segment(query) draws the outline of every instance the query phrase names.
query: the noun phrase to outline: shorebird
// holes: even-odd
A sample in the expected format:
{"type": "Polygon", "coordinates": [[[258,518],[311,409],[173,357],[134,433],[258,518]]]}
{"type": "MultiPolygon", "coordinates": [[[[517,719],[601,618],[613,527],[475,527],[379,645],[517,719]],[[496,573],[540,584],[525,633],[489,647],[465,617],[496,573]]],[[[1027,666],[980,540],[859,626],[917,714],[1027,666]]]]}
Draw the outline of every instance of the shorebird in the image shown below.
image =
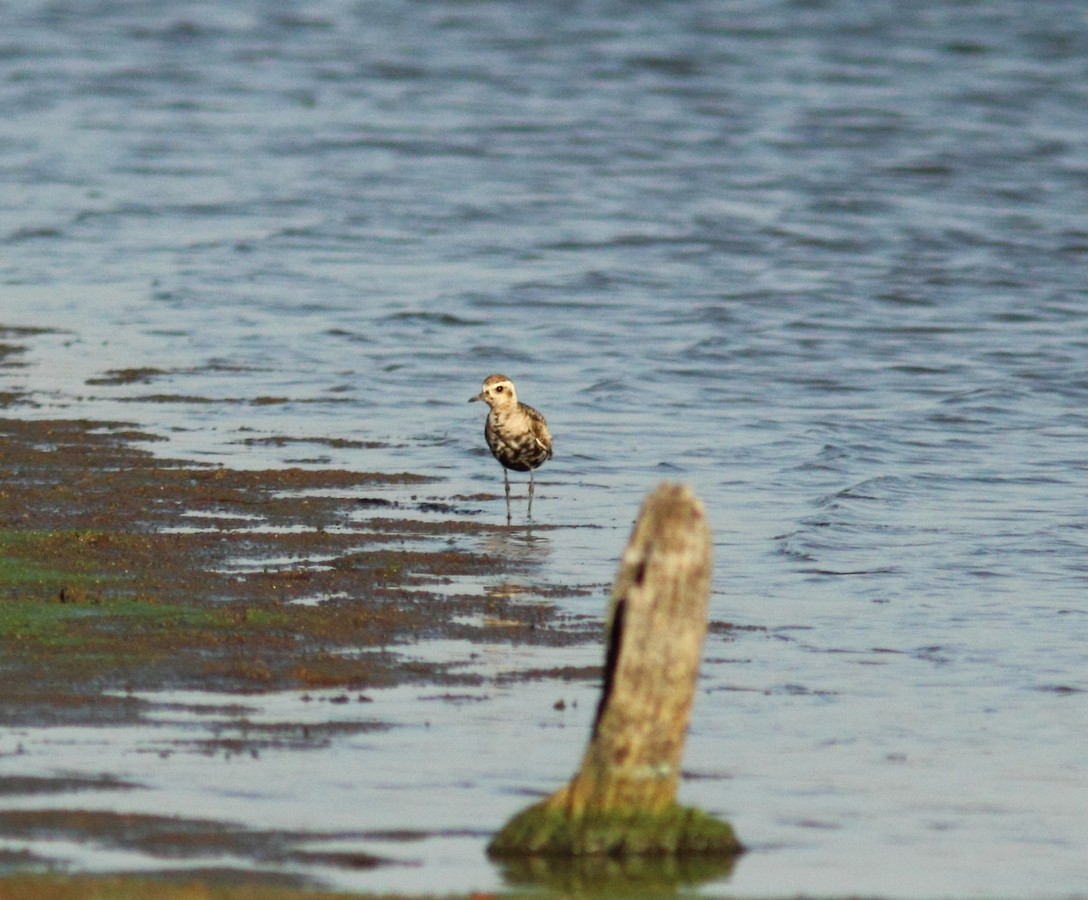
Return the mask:
{"type": "Polygon", "coordinates": [[[510,507],[510,489],[507,470],[530,473],[528,512],[530,519],[534,488],[534,470],[552,457],[552,438],[543,415],[532,407],[518,401],[514,383],[504,375],[494,374],[485,379],[480,393],[470,398],[469,402],[484,400],[490,407],[483,434],[492,454],[502,464],[507,507],[507,522],[511,520],[510,507]]]}

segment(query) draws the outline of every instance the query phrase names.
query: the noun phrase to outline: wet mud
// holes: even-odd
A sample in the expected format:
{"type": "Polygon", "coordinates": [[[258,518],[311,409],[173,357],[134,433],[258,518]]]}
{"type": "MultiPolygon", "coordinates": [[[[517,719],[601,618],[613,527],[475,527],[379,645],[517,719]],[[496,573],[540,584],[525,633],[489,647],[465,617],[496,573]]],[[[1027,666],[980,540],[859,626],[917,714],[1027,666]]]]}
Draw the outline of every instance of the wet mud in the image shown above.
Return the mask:
{"type": "MultiPolygon", "coordinates": [[[[361,713],[357,722],[259,724],[245,722],[246,697],[291,689],[315,703],[368,704],[368,690],[408,683],[433,685],[439,698],[480,685],[482,676],[454,660],[430,664],[397,649],[430,639],[558,645],[599,641],[600,622],[566,616],[548,597],[590,590],[532,584],[531,564],[489,550],[507,526],[480,521],[475,498],[444,497],[431,479],[412,472],[360,472],[312,468],[248,471],[162,458],[151,451],[155,439],[126,423],[37,419],[27,397],[0,394],[0,640],[4,688],[0,696],[0,727],[139,724],[164,708],[146,697],[162,690],[237,694],[237,707],[223,712],[224,727],[193,737],[208,754],[257,753],[268,747],[302,749],[321,746],[341,735],[385,726],[361,713]],[[481,578],[517,588],[481,590],[481,578]]],[[[254,861],[253,879],[267,860],[361,869],[385,864],[381,858],[349,853],[302,860],[298,834],[238,830],[220,822],[58,808],[53,801],[47,809],[0,809],[0,840],[68,840],[131,848],[169,858],[229,854],[254,861]]],[[[77,805],[80,792],[127,791],[132,785],[103,778],[0,778],[0,798],[65,795],[77,805]]],[[[51,868],[31,851],[5,851],[0,873],[51,868]]],[[[501,677],[541,680],[593,677],[592,671],[557,668],[501,677]]],[[[0,366],[17,365],[20,333],[0,333],[0,366]]],[[[104,376],[140,382],[154,377],[154,371],[128,370],[104,376]]],[[[311,438],[285,436],[260,440],[313,443],[311,438]]],[[[209,872],[206,878],[218,884],[223,873],[209,872]]]]}

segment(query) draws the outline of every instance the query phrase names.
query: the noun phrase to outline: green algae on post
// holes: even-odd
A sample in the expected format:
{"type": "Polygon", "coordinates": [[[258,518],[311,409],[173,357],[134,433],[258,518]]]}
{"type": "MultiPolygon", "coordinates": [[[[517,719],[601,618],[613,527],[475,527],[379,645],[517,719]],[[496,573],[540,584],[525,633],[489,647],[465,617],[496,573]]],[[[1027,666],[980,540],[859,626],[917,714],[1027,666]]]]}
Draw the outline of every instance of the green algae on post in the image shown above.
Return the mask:
{"type": "Polygon", "coordinates": [[[710,854],[733,858],[744,850],[729,824],[697,809],[680,806],[675,800],[681,760],[707,624],[711,572],[709,528],[700,502],[686,486],[663,484],[647,496],[624,554],[612,595],[606,631],[606,660],[602,695],[582,765],[572,781],[545,800],[515,815],[497,834],[487,849],[492,857],[605,855],[609,856],[710,854]]]}
{"type": "Polygon", "coordinates": [[[548,800],[533,805],[512,818],[496,836],[489,847],[489,853],[496,858],[521,854],[550,856],[599,855],[611,856],[708,854],[733,856],[741,852],[741,847],[730,824],[693,807],[686,807],[674,802],[662,810],[653,812],[617,809],[574,814],[553,796],[548,800]]]}

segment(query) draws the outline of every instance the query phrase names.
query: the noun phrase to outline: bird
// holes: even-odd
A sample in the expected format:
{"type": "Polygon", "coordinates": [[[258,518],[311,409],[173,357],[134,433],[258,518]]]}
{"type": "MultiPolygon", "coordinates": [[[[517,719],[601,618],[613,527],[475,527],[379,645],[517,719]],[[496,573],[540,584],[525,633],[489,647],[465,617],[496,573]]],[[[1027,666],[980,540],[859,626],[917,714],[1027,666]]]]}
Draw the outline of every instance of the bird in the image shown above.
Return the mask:
{"type": "Polygon", "coordinates": [[[490,408],[485,424],[484,433],[486,442],[496,460],[502,465],[507,506],[507,522],[510,523],[510,488],[507,471],[530,472],[530,479],[527,514],[530,519],[534,489],[533,471],[552,457],[553,439],[543,415],[534,408],[518,401],[515,386],[509,378],[501,374],[493,374],[485,379],[480,393],[470,398],[468,402],[485,401],[490,408]]]}

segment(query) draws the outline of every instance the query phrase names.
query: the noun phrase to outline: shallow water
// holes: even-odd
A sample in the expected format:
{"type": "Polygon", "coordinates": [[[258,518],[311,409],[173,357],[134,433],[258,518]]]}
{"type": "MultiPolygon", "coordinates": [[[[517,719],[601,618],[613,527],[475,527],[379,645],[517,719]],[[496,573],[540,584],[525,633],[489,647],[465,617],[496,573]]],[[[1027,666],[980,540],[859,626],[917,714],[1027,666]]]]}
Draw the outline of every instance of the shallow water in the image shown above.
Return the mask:
{"type": "MultiPolygon", "coordinates": [[[[1088,376],[1084,273],[1088,255],[1088,11],[1079,3],[840,2],[535,5],[435,2],[140,5],[25,1],[5,4],[0,71],[0,325],[46,327],[0,384],[34,398],[20,415],[123,419],[165,438],[154,451],[247,467],[294,464],[436,474],[435,499],[470,497],[482,516],[503,517],[499,469],[482,448],[482,410],[465,402],[492,371],[506,372],[553,426],[557,455],[539,474],[535,531],[501,549],[531,558],[541,584],[602,585],[599,595],[565,600],[571,611],[598,616],[628,528],[646,491],[662,478],[688,481],[707,505],[717,543],[713,618],[753,628],[710,639],[686,762],[685,797],[731,819],[753,851],[706,893],[1073,894],[1088,886],[1086,443],[1088,376]]],[[[447,831],[402,850],[414,866],[320,875],[360,888],[489,889],[502,880],[481,854],[487,829],[574,771],[594,686],[521,684],[452,708],[399,694],[373,704],[404,727],[254,761],[146,754],[160,735],[91,732],[5,735],[27,752],[1,758],[4,773],[81,770],[84,746],[107,745],[110,771],[151,786],[124,801],[315,830],[329,809],[311,780],[341,767],[335,790],[364,794],[343,828],[447,831]],[[222,796],[221,778],[276,779],[277,792],[222,796]],[[557,725],[551,706],[558,693],[583,701],[557,725]],[[549,741],[524,744],[522,716],[549,741]],[[434,776],[421,786],[405,759],[434,776]]],[[[592,650],[550,648],[547,666],[582,664],[592,650]]],[[[115,865],[80,849],[80,866],[115,865]]],[[[542,664],[518,647],[513,665],[542,664]]]]}

